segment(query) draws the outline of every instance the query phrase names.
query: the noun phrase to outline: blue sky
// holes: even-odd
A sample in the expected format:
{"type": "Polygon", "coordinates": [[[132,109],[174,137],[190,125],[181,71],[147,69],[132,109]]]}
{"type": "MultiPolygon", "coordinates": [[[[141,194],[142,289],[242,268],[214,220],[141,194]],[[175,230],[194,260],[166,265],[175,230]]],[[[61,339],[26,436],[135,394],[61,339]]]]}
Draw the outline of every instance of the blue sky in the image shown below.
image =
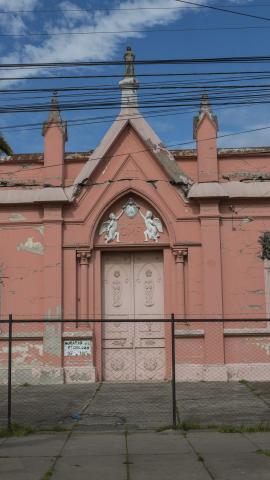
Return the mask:
{"type": "MultiPolygon", "coordinates": [[[[114,60],[121,60],[126,46],[131,44],[138,60],[168,58],[261,55],[269,55],[269,40],[270,22],[242,17],[200,8],[191,8],[174,0],[77,0],[57,2],[50,0],[0,0],[0,34],[21,36],[1,36],[1,63],[114,60]],[[115,33],[87,35],[58,35],[64,32],[89,32],[90,30],[115,33]],[[168,29],[210,29],[170,32],[153,32],[161,28],[168,29]],[[29,32],[51,33],[47,36],[28,36],[29,32]],[[267,27],[229,30],[224,27],[267,27]],[[150,31],[142,33],[133,31],[146,29],[150,31]],[[20,10],[28,13],[9,13],[20,10]],[[221,30],[210,30],[215,27],[221,30]]],[[[40,152],[43,148],[42,128],[9,130],[4,128],[13,125],[46,121],[46,112],[38,113],[1,113],[0,128],[16,153],[25,152],[40,152]]],[[[91,149],[96,146],[111,122],[90,123],[92,118],[102,115],[117,115],[118,108],[112,111],[87,111],[65,112],[61,115],[67,120],[88,118],[79,126],[68,126],[69,139],[66,151],[82,151],[91,149]]],[[[264,105],[214,109],[219,119],[220,135],[247,129],[255,129],[270,124],[269,105],[264,105]]],[[[38,80],[31,79],[31,75],[50,75],[49,71],[35,70],[22,72],[1,70],[1,89],[48,87],[56,88],[67,86],[77,87],[104,84],[117,85],[118,79],[38,80]],[[27,80],[12,82],[2,78],[22,75],[28,76],[27,80]]],[[[188,113],[184,107],[171,114],[147,118],[166,145],[177,147],[179,143],[192,140],[192,119],[195,110],[188,113]]],[[[266,65],[203,66],[137,66],[137,73],[162,72],[200,72],[209,70],[222,71],[230,69],[269,69],[266,65]]],[[[229,137],[219,141],[221,146],[249,146],[270,145],[270,130],[229,137]]],[[[246,2],[219,0],[208,5],[221,5],[244,12],[270,17],[270,5],[260,6],[268,0],[246,2]]],[[[12,94],[0,94],[1,106],[30,103],[25,98],[12,100],[12,94]]],[[[89,69],[90,74],[121,74],[123,66],[89,69]]],[[[143,77],[140,83],[153,82],[160,79],[143,77]]],[[[86,70],[79,69],[71,73],[82,74],[86,70]]],[[[48,102],[48,97],[43,95],[42,102],[48,102]]],[[[56,74],[61,75],[64,71],[58,70],[56,74]]],[[[60,96],[60,102],[67,99],[60,96]]],[[[182,148],[192,146],[188,144],[182,148]]]]}

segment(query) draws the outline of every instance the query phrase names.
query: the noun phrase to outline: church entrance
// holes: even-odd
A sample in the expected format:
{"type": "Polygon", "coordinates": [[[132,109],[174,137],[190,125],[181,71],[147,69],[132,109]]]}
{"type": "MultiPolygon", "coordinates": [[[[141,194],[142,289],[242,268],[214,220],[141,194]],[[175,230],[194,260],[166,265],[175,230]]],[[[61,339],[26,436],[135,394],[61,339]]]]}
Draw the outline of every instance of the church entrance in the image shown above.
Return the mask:
{"type": "Polygon", "coordinates": [[[153,321],[164,318],[163,258],[163,254],[159,251],[155,252],[129,252],[104,254],[102,263],[103,307],[103,319],[110,321],[103,323],[102,336],[103,362],[103,379],[107,381],[159,381],[164,380],[165,372],[164,323],[153,321]]]}

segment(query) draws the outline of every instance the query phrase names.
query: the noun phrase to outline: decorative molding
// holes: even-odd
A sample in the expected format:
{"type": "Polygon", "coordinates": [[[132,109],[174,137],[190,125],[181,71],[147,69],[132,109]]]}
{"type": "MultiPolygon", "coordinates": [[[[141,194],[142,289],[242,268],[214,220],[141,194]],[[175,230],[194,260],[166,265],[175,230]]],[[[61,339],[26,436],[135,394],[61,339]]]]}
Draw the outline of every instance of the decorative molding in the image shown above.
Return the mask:
{"type": "Polygon", "coordinates": [[[82,265],[88,265],[92,254],[93,253],[89,250],[81,250],[83,251],[78,251],[76,252],[76,256],[81,266],[82,265]]]}
{"type": "Polygon", "coordinates": [[[227,336],[270,336],[270,330],[269,326],[264,328],[232,328],[224,329],[224,335],[227,336]]]}
{"type": "Polygon", "coordinates": [[[176,330],[175,333],[175,337],[178,338],[185,338],[200,337],[204,337],[204,330],[202,329],[191,330],[189,329],[183,329],[179,330],[176,330]]]}
{"type": "Polygon", "coordinates": [[[172,252],[175,257],[176,264],[177,263],[184,263],[186,258],[187,258],[188,254],[188,249],[184,248],[174,248],[173,247],[172,252]]]}
{"type": "Polygon", "coordinates": [[[93,337],[93,332],[91,329],[89,332],[89,330],[85,332],[81,331],[76,332],[68,331],[62,333],[62,337],[63,339],[68,338],[74,338],[79,339],[83,338],[92,339],[93,337]]]}

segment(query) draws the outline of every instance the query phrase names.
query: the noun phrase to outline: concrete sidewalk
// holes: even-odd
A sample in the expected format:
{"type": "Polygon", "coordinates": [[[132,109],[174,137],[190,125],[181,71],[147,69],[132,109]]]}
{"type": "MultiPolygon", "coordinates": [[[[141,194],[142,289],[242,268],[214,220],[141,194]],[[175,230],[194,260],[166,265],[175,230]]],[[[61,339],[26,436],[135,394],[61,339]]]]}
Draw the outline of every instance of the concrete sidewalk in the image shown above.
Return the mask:
{"type": "Polygon", "coordinates": [[[213,431],[191,431],[184,434],[180,431],[156,433],[151,432],[117,433],[90,433],[76,432],[75,428],[72,432],[37,434],[21,438],[0,439],[0,480],[81,480],[209,480],[238,480],[242,478],[246,480],[269,480],[270,476],[270,452],[270,433],[226,434],[213,431]]]}
{"type": "MultiPolygon", "coordinates": [[[[97,384],[59,385],[30,385],[14,387],[12,394],[12,422],[22,425],[29,425],[38,429],[46,427],[54,430],[56,426],[70,428],[74,425],[74,417],[80,417],[80,431],[109,431],[114,432],[121,431],[126,428],[133,430],[158,429],[172,424],[172,391],[170,382],[152,383],[104,383],[97,384]]],[[[210,425],[245,426],[264,424],[270,424],[270,383],[226,382],[185,382],[176,384],[176,398],[178,415],[181,422],[197,423],[206,428],[210,425]]],[[[0,427],[6,428],[7,423],[7,386],[0,386],[0,427]]]]}

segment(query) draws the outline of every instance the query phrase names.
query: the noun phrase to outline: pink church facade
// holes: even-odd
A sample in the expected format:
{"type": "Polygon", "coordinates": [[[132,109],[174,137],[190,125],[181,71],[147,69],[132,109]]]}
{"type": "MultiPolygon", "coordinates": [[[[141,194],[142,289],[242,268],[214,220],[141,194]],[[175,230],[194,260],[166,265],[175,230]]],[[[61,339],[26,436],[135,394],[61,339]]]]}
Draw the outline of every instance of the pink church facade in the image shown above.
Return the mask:
{"type": "MultiPolygon", "coordinates": [[[[44,125],[44,154],[20,155],[5,158],[0,164],[2,187],[0,192],[1,297],[1,318],[6,319],[11,312],[17,322],[14,326],[14,369],[16,382],[43,383],[66,383],[106,381],[167,381],[170,377],[170,324],[159,320],[170,318],[171,313],[185,322],[176,323],[176,376],[179,381],[222,380],[270,380],[270,323],[269,314],[270,264],[267,253],[267,234],[265,238],[263,259],[259,238],[270,229],[270,188],[269,153],[263,148],[217,149],[217,121],[205,95],[193,126],[197,149],[168,151],[139,112],[137,105],[137,79],[129,73],[119,84],[122,91],[122,107],[120,113],[97,148],[89,153],[65,153],[67,127],[61,118],[57,101],[54,97],[49,118],[44,125]],[[26,320],[62,319],[70,322],[27,324],[26,320]],[[81,344],[86,348],[86,355],[74,355],[68,350],[81,344]],[[108,323],[81,321],[109,319],[108,323]],[[250,320],[243,323],[232,319],[250,320]]],[[[6,329],[3,325],[0,337],[0,382],[5,382],[7,356],[6,329]]]]}

